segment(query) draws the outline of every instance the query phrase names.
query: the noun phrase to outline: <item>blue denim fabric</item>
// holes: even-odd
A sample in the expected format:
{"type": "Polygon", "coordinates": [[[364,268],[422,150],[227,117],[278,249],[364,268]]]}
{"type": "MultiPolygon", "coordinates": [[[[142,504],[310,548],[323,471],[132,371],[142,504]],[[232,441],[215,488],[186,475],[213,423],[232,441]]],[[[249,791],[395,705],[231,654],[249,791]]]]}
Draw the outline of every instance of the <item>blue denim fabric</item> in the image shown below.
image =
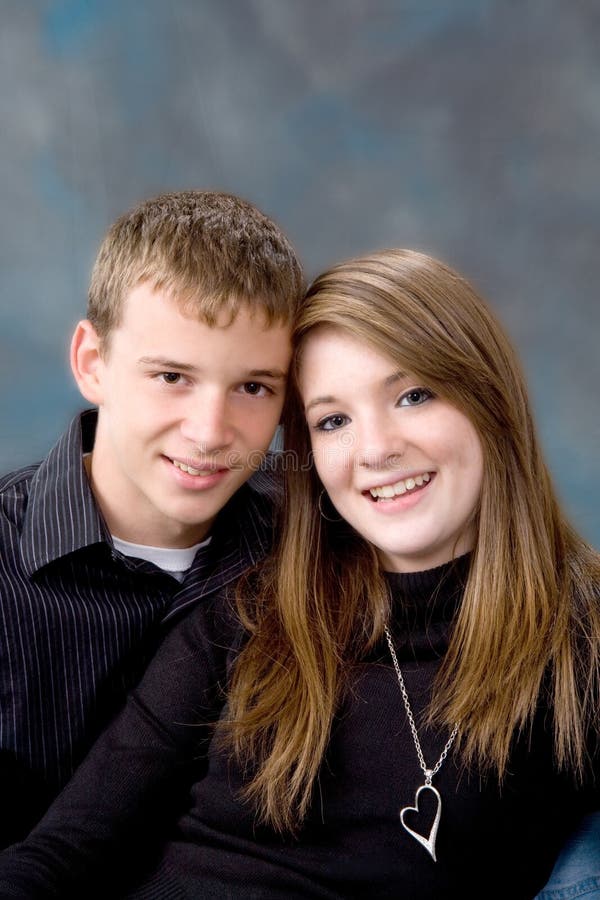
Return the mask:
{"type": "Polygon", "coordinates": [[[556,863],[549,881],[534,900],[576,900],[580,898],[587,900],[600,900],[600,810],[583,819],[579,827],[571,836],[565,845],[556,863]]]}

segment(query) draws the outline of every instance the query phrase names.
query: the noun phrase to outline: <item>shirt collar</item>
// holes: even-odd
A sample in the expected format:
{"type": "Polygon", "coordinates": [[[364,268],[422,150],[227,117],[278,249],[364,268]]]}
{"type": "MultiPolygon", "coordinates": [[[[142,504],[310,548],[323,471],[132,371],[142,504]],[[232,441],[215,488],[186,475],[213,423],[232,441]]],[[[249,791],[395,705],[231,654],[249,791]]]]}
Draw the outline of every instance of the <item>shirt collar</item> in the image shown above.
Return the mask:
{"type": "Polygon", "coordinates": [[[95,501],[83,461],[83,454],[92,449],[98,411],[88,410],[73,419],[69,427],[38,468],[31,482],[28,506],[25,514],[20,546],[25,571],[31,575],[49,563],[85,547],[102,542],[110,544],[109,533],[95,501]]]}
{"type": "Polygon", "coordinates": [[[249,483],[242,486],[219,514],[213,530],[213,538],[209,545],[199,550],[189,571],[175,596],[164,619],[170,619],[196,603],[198,599],[223,588],[237,579],[250,568],[260,562],[269,551],[273,541],[273,503],[271,495],[255,491],[255,480],[251,479],[249,483]]]}

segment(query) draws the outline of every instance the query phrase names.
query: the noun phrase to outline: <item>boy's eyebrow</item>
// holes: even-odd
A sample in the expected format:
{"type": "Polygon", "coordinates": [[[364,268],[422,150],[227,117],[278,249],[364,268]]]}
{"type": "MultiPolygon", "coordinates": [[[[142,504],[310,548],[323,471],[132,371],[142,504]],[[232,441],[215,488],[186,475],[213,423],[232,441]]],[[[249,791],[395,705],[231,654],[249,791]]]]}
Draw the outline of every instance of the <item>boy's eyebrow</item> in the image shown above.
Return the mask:
{"type": "Polygon", "coordinates": [[[257,369],[247,372],[248,376],[253,377],[267,377],[276,380],[287,380],[287,372],[280,369],[257,369]]]}
{"type": "Polygon", "coordinates": [[[171,359],[164,357],[158,357],[144,356],[138,359],[138,365],[155,366],[167,371],[183,371],[188,372],[195,371],[197,367],[171,359]]]}
{"type": "MultiPolygon", "coordinates": [[[[199,367],[164,357],[158,357],[144,356],[138,359],[138,365],[157,367],[165,371],[172,371],[188,373],[200,371],[199,367]]],[[[278,368],[273,369],[253,369],[243,374],[243,377],[250,378],[256,378],[263,377],[284,381],[287,379],[287,372],[278,368]]]]}
{"type": "MultiPolygon", "coordinates": [[[[315,406],[322,404],[331,404],[337,402],[337,398],[332,395],[326,395],[317,397],[305,406],[305,413],[315,406]]],[[[383,383],[385,388],[392,387],[396,382],[404,380],[408,375],[402,371],[397,371],[386,378],[383,383]]]]}

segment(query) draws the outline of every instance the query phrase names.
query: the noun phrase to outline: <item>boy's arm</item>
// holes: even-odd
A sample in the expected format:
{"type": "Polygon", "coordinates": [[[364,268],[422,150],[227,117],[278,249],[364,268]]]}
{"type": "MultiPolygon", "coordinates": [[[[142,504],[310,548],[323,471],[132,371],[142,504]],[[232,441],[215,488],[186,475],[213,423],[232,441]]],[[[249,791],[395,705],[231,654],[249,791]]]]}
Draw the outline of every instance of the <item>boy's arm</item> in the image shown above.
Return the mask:
{"type": "Polygon", "coordinates": [[[211,726],[223,705],[222,690],[225,681],[227,649],[235,642],[235,625],[225,610],[225,601],[219,599],[194,609],[165,639],[138,688],[131,694],[123,711],[101,736],[72,779],[25,842],[13,846],[0,855],[0,896],[24,898],[63,897],[107,872],[118,853],[152,831],[165,826],[156,819],[176,782],[181,769],[194,757],[203,755],[211,726]]]}

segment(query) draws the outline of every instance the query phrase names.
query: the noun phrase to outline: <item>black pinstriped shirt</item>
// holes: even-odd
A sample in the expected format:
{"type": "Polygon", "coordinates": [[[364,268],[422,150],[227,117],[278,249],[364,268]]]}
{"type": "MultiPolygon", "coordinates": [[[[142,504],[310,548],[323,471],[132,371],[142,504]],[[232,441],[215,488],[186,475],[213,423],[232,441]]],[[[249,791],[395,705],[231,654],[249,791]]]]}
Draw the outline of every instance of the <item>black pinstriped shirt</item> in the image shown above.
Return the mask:
{"type": "Polygon", "coordinates": [[[200,548],[182,584],[149,562],[126,557],[115,550],[105,523],[95,503],[81,455],[92,448],[97,413],[89,411],[77,417],[41,465],[27,467],[0,479],[0,844],[18,839],[36,820],[69,777],[104,724],[120,706],[128,689],[136,683],[164,631],[180,612],[223,587],[264,555],[271,539],[271,486],[262,472],[241,488],[218,517],[209,546],[200,548]]]}

